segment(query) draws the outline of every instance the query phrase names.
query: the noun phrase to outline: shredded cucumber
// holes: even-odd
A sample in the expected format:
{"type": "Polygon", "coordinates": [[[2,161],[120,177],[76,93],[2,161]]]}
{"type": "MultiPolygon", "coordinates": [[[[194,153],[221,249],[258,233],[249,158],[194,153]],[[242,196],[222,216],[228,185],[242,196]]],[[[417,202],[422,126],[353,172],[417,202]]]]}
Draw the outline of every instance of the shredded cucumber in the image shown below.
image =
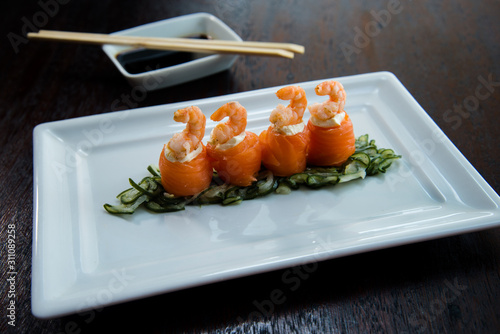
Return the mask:
{"type": "Polygon", "coordinates": [[[144,178],[138,183],[129,178],[129,182],[132,187],[116,195],[120,202],[116,205],[104,204],[105,210],[113,214],[131,214],[142,205],[149,211],[159,213],[170,212],[184,210],[186,205],[202,205],[211,204],[232,205],[240,204],[243,200],[249,200],[267,195],[274,192],[278,194],[287,194],[303,186],[314,189],[346,182],[386,172],[395,160],[400,159],[401,155],[396,155],[392,149],[378,148],[375,144],[375,140],[370,140],[368,135],[362,135],[355,141],[356,151],[341,167],[311,167],[302,172],[286,177],[276,177],[268,170],[262,169],[256,176],[256,180],[248,187],[232,186],[225,184],[214,171],[211,185],[208,188],[196,195],[187,197],[176,197],[166,192],[161,183],[161,177],[159,167],[151,165],[147,168],[151,175],[144,178]]]}
{"type": "Polygon", "coordinates": [[[116,205],[104,204],[104,208],[110,213],[115,214],[133,214],[138,207],[149,199],[146,197],[148,196],[144,195],[138,197],[135,202],[128,204],[122,203],[118,205],[116,205]]]}

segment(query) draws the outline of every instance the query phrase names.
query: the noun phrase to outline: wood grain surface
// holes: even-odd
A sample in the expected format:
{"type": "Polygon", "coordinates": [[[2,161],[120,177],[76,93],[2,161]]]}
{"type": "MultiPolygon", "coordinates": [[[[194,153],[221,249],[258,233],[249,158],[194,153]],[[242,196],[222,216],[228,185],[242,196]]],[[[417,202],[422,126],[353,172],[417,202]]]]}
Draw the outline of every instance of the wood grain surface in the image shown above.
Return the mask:
{"type": "Polygon", "coordinates": [[[359,0],[347,1],[236,1],[196,0],[187,1],[127,0],[74,1],[66,0],[28,0],[5,3],[1,16],[0,81],[0,194],[1,304],[0,333],[362,333],[500,333],[500,229],[492,229],[376,251],[184,290],[74,315],[48,320],[36,319],[30,311],[33,210],[33,128],[41,123],[140,107],[184,101],[312,80],[379,71],[392,71],[432,118],[498,194],[500,190],[500,150],[498,142],[500,107],[500,4],[499,0],[415,1],[406,0],[368,1],[359,0]],[[151,22],[195,12],[209,12],[222,19],[245,40],[291,42],[305,45],[306,53],[292,60],[264,57],[240,56],[230,70],[171,88],[141,94],[135,93],[98,46],[27,41],[25,33],[40,29],[108,33],[151,22]],[[15,327],[8,324],[8,293],[10,286],[7,259],[9,225],[15,225],[16,246],[15,327]]]}

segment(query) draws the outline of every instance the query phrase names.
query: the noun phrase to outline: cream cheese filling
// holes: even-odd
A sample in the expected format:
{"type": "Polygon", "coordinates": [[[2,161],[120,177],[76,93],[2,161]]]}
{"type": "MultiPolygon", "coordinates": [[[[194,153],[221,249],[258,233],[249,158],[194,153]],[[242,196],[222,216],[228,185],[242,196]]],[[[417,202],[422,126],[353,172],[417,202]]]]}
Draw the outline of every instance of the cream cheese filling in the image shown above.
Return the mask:
{"type": "Polygon", "coordinates": [[[306,124],[302,121],[301,123],[279,127],[274,126],[273,129],[277,132],[284,135],[291,136],[299,133],[303,131],[306,124]]]}
{"type": "Polygon", "coordinates": [[[203,148],[201,143],[200,143],[197,148],[189,153],[182,159],[177,159],[174,152],[168,147],[168,143],[164,145],[164,154],[166,159],[171,162],[177,162],[184,163],[189,162],[195,158],[202,152],[203,148]]]}
{"type": "Polygon", "coordinates": [[[327,128],[340,126],[342,122],[345,118],[346,114],[343,110],[342,112],[338,113],[333,117],[329,119],[325,120],[320,120],[313,116],[310,119],[313,125],[320,127],[322,127],[327,128]]]}
{"type": "MultiPolygon", "coordinates": [[[[226,150],[236,146],[244,140],[246,136],[246,131],[244,131],[240,133],[240,134],[233,137],[225,143],[223,144],[218,144],[214,147],[218,150],[226,150]]],[[[212,130],[211,137],[211,144],[213,145],[215,142],[213,136],[213,132],[212,130]]]]}

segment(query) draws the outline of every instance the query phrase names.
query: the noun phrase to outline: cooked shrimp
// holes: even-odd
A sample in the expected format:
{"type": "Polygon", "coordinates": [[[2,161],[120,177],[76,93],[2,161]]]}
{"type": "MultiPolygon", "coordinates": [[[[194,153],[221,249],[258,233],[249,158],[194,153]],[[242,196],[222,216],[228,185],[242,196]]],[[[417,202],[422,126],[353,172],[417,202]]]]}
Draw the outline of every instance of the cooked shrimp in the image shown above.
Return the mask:
{"type": "Polygon", "coordinates": [[[186,127],[182,132],[174,134],[168,143],[167,146],[177,160],[183,160],[188,154],[197,149],[203,138],[205,130],[206,117],[198,107],[194,106],[191,106],[186,108],[178,110],[174,113],[174,120],[177,122],[187,123],[186,127]]]}
{"type": "Polygon", "coordinates": [[[279,99],[284,100],[290,100],[290,104],[286,107],[280,104],[273,110],[270,116],[270,122],[279,128],[285,126],[298,124],[302,122],[302,118],[307,105],[307,101],[305,92],[300,86],[288,86],[280,89],[276,94],[279,99]]]}
{"type": "Polygon", "coordinates": [[[227,142],[232,138],[244,132],[247,124],[247,113],[245,108],[237,102],[230,102],[225,104],[213,113],[210,118],[214,121],[220,121],[226,117],[230,119],[224,123],[219,123],[213,130],[211,136],[213,144],[223,144],[227,142]]]}
{"type": "Polygon", "coordinates": [[[328,95],[330,99],[322,103],[315,103],[308,107],[312,117],[319,121],[325,121],[335,117],[335,115],[343,111],[345,105],[346,95],[345,91],[341,83],[336,81],[331,80],[323,82],[317,86],[316,85],[315,91],[317,95],[322,96],[328,95]]]}

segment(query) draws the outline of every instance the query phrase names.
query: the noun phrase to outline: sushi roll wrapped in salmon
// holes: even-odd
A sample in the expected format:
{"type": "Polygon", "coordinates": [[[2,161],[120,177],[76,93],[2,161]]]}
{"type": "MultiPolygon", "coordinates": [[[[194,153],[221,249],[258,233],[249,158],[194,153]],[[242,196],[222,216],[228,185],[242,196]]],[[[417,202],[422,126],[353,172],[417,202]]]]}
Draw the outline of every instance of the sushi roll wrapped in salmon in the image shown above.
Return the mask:
{"type": "Polygon", "coordinates": [[[162,185],[167,192],[176,196],[191,196],[196,194],[207,188],[210,184],[212,179],[213,170],[206,152],[206,148],[202,141],[205,132],[206,118],[200,109],[194,105],[186,108],[178,110],[174,113],[174,120],[177,122],[187,123],[186,128],[181,132],[175,134],[163,148],[159,161],[159,166],[162,185]]]}
{"type": "Polygon", "coordinates": [[[258,136],[254,133],[249,131],[245,131],[247,123],[247,113],[245,108],[238,102],[229,102],[224,105],[214,112],[210,118],[214,121],[220,121],[226,117],[229,117],[228,121],[216,125],[211,134],[210,140],[207,144],[207,153],[211,161],[213,168],[217,171],[218,175],[225,183],[240,186],[248,186],[256,180],[255,176],[259,171],[261,167],[261,149],[259,143],[258,136]]]}
{"type": "Polygon", "coordinates": [[[308,164],[315,166],[341,166],[355,151],[355,137],[351,120],[348,115],[344,110],[346,95],[345,91],[341,83],[334,81],[325,81],[317,86],[315,89],[316,94],[320,96],[328,95],[329,99],[322,103],[316,103],[308,107],[311,115],[307,125],[310,137],[310,144],[308,150],[308,164]]]}
{"type": "Polygon", "coordinates": [[[289,176],[304,171],[307,163],[306,156],[309,143],[309,138],[308,129],[303,122],[302,118],[307,105],[307,101],[305,92],[300,86],[288,86],[279,90],[276,94],[279,99],[284,100],[290,100],[290,104],[286,107],[280,104],[273,110],[269,119],[272,124],[260,134],[259,139],[262,149],[262,162],[265,167],[270,170],[277,176],[289,176]]]}

